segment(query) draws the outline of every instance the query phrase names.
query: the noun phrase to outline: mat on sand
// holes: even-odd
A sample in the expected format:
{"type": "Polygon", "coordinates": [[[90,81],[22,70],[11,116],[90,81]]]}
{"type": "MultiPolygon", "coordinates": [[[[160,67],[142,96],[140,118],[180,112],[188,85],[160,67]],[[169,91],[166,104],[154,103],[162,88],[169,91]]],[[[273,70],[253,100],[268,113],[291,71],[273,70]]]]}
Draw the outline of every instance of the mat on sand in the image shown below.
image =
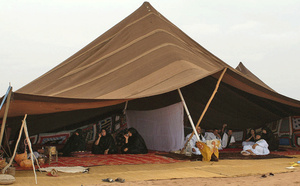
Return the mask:
{"type": "MultiPolygon", "coordinates": [[[[223,151],[225,152],[220,151],[219,159],[221,160],[230,159],[238,159],[243,160],[243,159],[247,160],[252,159],[265,159],[282,158],[291,158],[293,157],[272,153],[267,155],[257,156],[244,156],[239,152],[241,151],[223,151]]],[[[184,155],[186,154],[168,153],[169,154],[163,153],[156,153],[156,155],[162,156],[170,158],[177,160],[181,160],[198,161],[202,161],[202,156],[195,155],[189,156],[184,155]]]]}
{"type": "MultiPolygon", "coordinates": [[[[53,167],[66,167],[81,166],[86,167],[106,165],[125,165],[148,164],[165,164],[179,162],[184,161],[188,161],[186,160],[178,160],[164,156],[156,155],[157,152],[153,151],[150,152],[146,154],[119,154],[99,155],[91,154],[90,152],[80,153],[77,154],[73,157],[59,157],[57,162],[53,161],[51,165],[47,164],[47,163],[41,166],[41,168],[45,168],[50,166],[53,167]]],[[[15,164],[16,170],[32,170],[32,168],[22,168],[15,164]]],[[[165,152],[161,152],[162,155],[165,152]]],[[[38,168],[37,165],[36,168],[38,168]]]]}

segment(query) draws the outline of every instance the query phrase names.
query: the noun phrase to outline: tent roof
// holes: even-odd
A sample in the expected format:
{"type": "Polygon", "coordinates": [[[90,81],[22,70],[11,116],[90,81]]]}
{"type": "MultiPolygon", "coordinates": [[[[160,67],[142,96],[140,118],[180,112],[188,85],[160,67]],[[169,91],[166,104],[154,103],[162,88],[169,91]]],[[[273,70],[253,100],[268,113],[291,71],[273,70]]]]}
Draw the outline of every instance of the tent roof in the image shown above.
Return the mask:
{"type": "Polygon", "coordinates": [[[159,13],[146,1],[140,8],[75,54],[45,74],[18,90],[17,93],[21,93],[46,96],[82,99],[126,99],[146,97],[164,93],[187,85],[217,72],[221,70],[228,65],[210,53],[193,40],[159,13]]]}
{"type": "MultiPolygon", "coordinates": [[[[234,69],[208,51],[193,40],[153,8],[149,3],[145,2],[142,6],[126,18],[66,60],[45,74],[13,93],[13,100],[10,106],[9,114],[10,118],[27,114],[33,116],[28,118],[35,127],[35,132],[46,130],[43,126],[58,114],[62,117],[56,117],[56,124],[51,127],[53,129],[76,122],[80,122],[88,118],[73,114],[81,110],[90,109],[91,117],[109,110],[109,106],[116,109],[124,107],[123,102],[130,100],[129,108],[138,109],[157,108],[180,101],[175,89],[181,88],[195,119],[198,117],[212,92],[211,88],[215,86],[215,82],[224,68],[228,68],[216,97],[206,117],[206,123],[214,125],[225,118],[238,128],[240,122],[257,123],[259,118],[253,119],[261,110],[260,120],[264,122],[291,114],[300,114],[300,102],[279,94],[275,92],[247,73],[234,69]],[[244,112],[244,117],[236,117],[240,112],[244,112]],[[68,122],[64,118],[71,118],[68,122]],[[237,114],[232,115],[230,110],[237,114]],[[148,104],[140,104],[144,102],[148,104]]],[[[3,117],[3,108],[0,112],[0,118],[3,117]]]]}
{"type": "Polygon", "coordinates": [[[271,88],[261,80],[254,74],[248,69],[246,68],[242,62],[240,62],[238,66],[237,65],[236,70],[240,71],[242,73],[252,80],[256,83],[272,91],[275,91],[271,88]]]}

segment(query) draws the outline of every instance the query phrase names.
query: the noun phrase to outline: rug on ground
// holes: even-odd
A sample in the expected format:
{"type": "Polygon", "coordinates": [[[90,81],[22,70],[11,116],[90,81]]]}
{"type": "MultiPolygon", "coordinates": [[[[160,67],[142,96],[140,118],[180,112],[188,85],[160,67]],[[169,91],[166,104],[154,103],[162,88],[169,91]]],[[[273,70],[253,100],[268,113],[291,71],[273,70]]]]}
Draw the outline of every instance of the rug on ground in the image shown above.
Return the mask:
{"type": "MultiPolygon", "coordinates": [[[[295,148],[281,148],[277,151],[270,151],[272,152],[268,155],[254,156],[243,156],[240,152],[243,150],[238,148],[234,148],[232,149],[224,149],[219,151],[219,158],[220,160],[231,159],[265,159],[284,158],[293,158],[290,156],[296,155],[300,155],[300,150],[295,148]]],[[[195,155],[189,156],[184,155],[186,154],[166,153],[157,153],[157,155],[160,155],[166,157],[172,158],[178,160],[198,161],[202,161],[202,156],[195,155]]]]}
{"type": "MultiPolygon", "coordinates": [[[[119,154],[99,155],[91,154],[90,152],[80,153],[77,154],[72,157],[59,157],[57,162],[53,161],[52,161],[50,165],[46,163],[40,167],[42,168],[51,167],[62,167],[81,166],[86,167],[106,165],[124,165],[147,164],[163,164],[180,162],[185,161],[189,161],[187,160],[178,160],[171,158],[163,156],[157,155],[155,151],[144,154],[119,154]]],[[[32,170],[32,168],[22,168],[16,165],[15,164],[16,170],[32,170]]],[[[165,152],[160,152],[160,153],[164,154],[168,154],[165,152]]],[[[38,168],[37,165],[36,168],[38,168]]]]}

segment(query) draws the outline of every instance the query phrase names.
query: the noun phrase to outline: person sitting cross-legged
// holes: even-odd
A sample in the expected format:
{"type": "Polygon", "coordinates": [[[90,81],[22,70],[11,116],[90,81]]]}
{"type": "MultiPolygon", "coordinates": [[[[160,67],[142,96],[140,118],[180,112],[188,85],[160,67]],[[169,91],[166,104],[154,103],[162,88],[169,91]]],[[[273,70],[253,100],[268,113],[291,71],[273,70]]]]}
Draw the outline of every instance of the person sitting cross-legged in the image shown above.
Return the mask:
{"type": "Polygon", "coordinates": [[[243,147],[243,151],[241,151],[241,154],[244,155],[268,155],[270,152],[268,148],[269,145],[268,144],[264,139],[261,139],[261,135],[259,134],[256,135],[256,140],[255,144],[251,145],[246,145],[243,147]]]}
{"type": "Polygon", "coordinates": [[[83,132],[82,129],[77,129],[67,141],[62,150],[63,156],[70,156],[72,152],[81,151],[85,151],[86,149],[86,144],[85,140],[83,136],[83,132]]]}
{"type": "Polygon", "coordinates": [[[233,148],[234,146],[233,144],[235,143],[235,139],[233,135],[232,136],[233,131],[230,129],[228,129],[227,132],[224,133],[222,137],[221,144],[221,145],[223,149],[228,148],[233,148]]]}
{"type": "MultiPolygon", "coordinates": [[[[197,134],[194,133],[193,136],[188,143],[188,144],[192,149],[192,153],[196,155],[201,155],[201,153],[197,146],[196,147],[197,137],[196,135],[198,135],[200,139],[200,141],[205,143],[206,141],[204,137],[201,132],[201,127],[199,126],[196,128],[197,134]]],[[[186,137],[186,142],[189,139],[192,134],[192,133],[188,134],[186,137]]]]}
{"type": "Polygon", "coordinates": [[[131,127],[131,128],[128,129],[128,133],[124,135],[125,140],[125,144],[122,146],[121,151],[122,153],[127,154],[147,154],[148,152],[148,151],[147,147],[143,138],[138,132],[136,129],[131,127]]]}
{"type": "Polygon", "coordinates": [[[101,133],[98,134],[98,138],[95,141],[92,148],[92,153],[95,154],[115,154],[117,151],[114,139],[113,139],[112,135],[107,132],[107,130],[103,129],[102,128],[101,133]]]}

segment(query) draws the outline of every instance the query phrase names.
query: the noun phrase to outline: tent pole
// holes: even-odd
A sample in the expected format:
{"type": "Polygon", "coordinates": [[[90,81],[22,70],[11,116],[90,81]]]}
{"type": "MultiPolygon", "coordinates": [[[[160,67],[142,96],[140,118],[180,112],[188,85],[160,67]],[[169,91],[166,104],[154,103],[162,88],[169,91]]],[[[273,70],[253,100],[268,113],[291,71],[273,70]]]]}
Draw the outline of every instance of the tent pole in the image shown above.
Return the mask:
{"type": "MultiPolygon", "coordinates": [[[[197,132],[190,114],[185,101],[179,88],[178,91],[178,92],[182,101],[184,107],[188,117],[191,125],[193,129],[194,132],[197,132]]],[[[198,135],[196,135],[198,141],[200,141],[200,139],[198,135]]]]}
{"type": "MultiPolygon", "coordinates": [[[[216,94],[219,87],[221,81],[227,69],[227,66],[223,71],[219,78],[213,93],[212,94],[210,98],[205,107],[205,108],[202,113],[197,123],[195,128],[197,128],[200,124],[200,123],[202,120],[207,110],[215,95],[216,94]]],[[[181,154],[185,148],[187,144],[191,139],[196,132],[194,130],[191,135],[187,141],[186,142],[183,149],[181,150],[181,154]]],[[[196,136],[198,136],[197,134],[196,136]]]]}
{"type": "Polygon", "coordinates": [[[6,123],[7,115],[8,115],[8,111],[10,103],[10,100],[12,92],[12,88],[10,87],[9,86],[9,90],[6,102],[5,110],[2,123],[0,135],[0,145],[2,148],[2,141],[5,127],[6,123]]]}
{"type": "Polygon", "coordinates": [[[128,101],[126,101],[125,106],[123,110],[123,113],[125,116],[127,108],[128,104],[128,101]]]}
{"type": "Polygon", "coordinates": [[[34,157],[36,161],[39,168],[40,170],[40,167],[38,161],[33,153],[32,147],[28,132],[26,120],[25,121],[24,127],[24,131],[26,138],[27,142],[30,152],[31,160],[32,164],[35,177],[35,181],[37,185],[37,177],[34,164],[34,160],[33,157],[34,157]]]}
{"type": "Polygon", "coordinates": [[[9,86],[7,91],[2,101],[0,106],[0,110],[1,110],[4,103],[10,91],[10,89],[13,89],[11,88],[13,87],[9,86]]]}

